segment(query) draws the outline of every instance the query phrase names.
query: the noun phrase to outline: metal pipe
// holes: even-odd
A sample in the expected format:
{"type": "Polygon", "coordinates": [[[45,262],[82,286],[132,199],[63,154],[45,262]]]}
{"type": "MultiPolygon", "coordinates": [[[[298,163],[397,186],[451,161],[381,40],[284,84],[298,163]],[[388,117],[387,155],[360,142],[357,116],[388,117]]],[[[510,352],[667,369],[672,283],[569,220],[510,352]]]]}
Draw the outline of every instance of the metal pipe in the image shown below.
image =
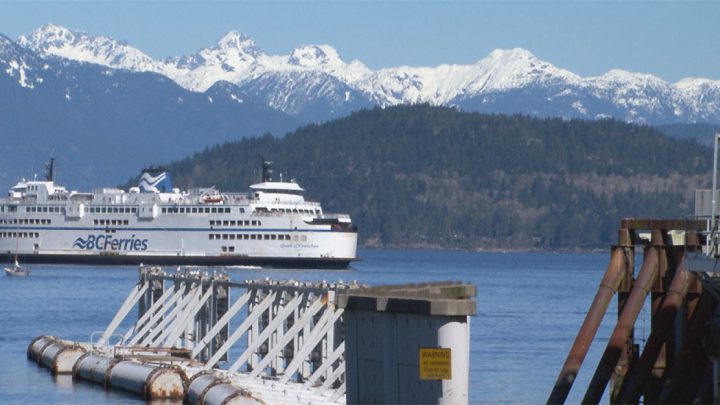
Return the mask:
{"type": "Polygon", "coordinates": [[[211,386],[205,393],[202,399],[202,405],[263,405],[266,403],[253,396],[251,392],[244,390],[229,383],[224,383],[211,386]]]}
{"type": "Polygon", "coordinates": [[[719,302],[707,291],[701,295],[700,300],[687,328],[687,333],[683,342],[683,346],[666,378],[663,384],[662,391],[658,399],[658,403],[683,403],[682,398],[687,391],[693,391],[687,386],[695,384],[709,361],[702,346],[703,338],[707,332],[707,322],[713,315],[719,302]]]}
{"type": "Polygon", "coordinates": [[[712,250],[714,253],[715,249],[715,242],[716,212],[716,202],[717,180],[718,152],[718,145],[720,142],[720,133],[716,133],[714,141],[714,156],[712,192],[711,209],[711,226],[710,233],[711,231],[712,250]]]}
{"type": "Polygon", "coordinates": [[[634,326],[635,321],[643,306],[646,297],[658,273],[658,253],[656,248],[652,247],[646,250],[644,261],[626,304],[620,315],[616,326],[612,334],[583,399],[582,404],[597,404],[601,399],[607,384],[620,357],[626,346],[627,340],[634,326]]]}
{"type": "Polygon", "coordinates": [[[120,361],[115,359],[116,358],[90,353],[88,353],[81,357],[80,357],[73,368],[73,377],[76,379],[80,379],[102,385],[107,387],[108,381],[109,373],[114,365],[120,361]]]}
{"type": "Polygon", "coordinates": [[[672,329],[677,314],[684,301],[690,285],[690,276],[683,265],[681,256],[680,263],[662,304],[653,321],[653,327],[639,359],[625,379],[619,398],[621,403],[638,403],[642,392],[643,386],[653,367],[672,329]]]}
{"type": "Polygon", "coordinates": [[[51,336],[41,335],[33,340],[28,346],[27,357],[35,362],[40,363],[42,353],[47,347],[55,342],[58,338],[51,336]]]}
{"type": "Polygon", "coordinates": [[[130,361],[122,361],[115,364],[110,371],[108,379],[108,386],[125,390],[142,395],[148,399],[182,399],[185,395],[185,378],[183,372],[177,368],[161,366],[130,361]]]}
{"type": "Polygon", "coordinates": [[[559,404],[564,403],[568,395],[591,344],[611,301],[613,296],[618,289],[625,273],[625,261],[624,248],[618,246],[613,250],[610,262],[593,301],[582,325],[570,350],[552,391],[548,399],[548,404],[559,404]]]}
{"type": "Polygon", "coordinates": [[[86,353],[85,349],[76,344],[68,343],[59,340],[45,347],[41,355],[40,363],[49,369],[55,374],[67,374],[71,373],[75,364],[80,357],[86,353]]]}

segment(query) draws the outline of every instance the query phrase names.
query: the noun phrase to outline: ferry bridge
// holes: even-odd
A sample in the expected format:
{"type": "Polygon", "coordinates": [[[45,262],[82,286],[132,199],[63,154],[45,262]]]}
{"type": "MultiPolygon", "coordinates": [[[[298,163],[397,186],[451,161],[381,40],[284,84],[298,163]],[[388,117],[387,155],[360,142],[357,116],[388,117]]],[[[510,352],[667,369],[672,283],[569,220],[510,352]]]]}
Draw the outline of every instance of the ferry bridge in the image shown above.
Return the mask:
{"type": "Polygon", "coordinates": [[[88,343],[66,341],[52,336],[40,336],[29,344],[28,356],[57,373],[72,373],[75,378],[91,381],[109,388],[131,391],[150,399],[173,398],[199,404],[258,403],[416,403],[420,402],[467,403],[469,368],[469,317],[476,313],[475,286],[457,282],[371,287],[348,283],[259,280],[232,281],[224,271],[182,267],[170,272],[158,267],[140,267],[139,280],[104,331],[96,333],[88,343]],[[128,319],[136,308],[138,318],[133,322],[128,319]]]}

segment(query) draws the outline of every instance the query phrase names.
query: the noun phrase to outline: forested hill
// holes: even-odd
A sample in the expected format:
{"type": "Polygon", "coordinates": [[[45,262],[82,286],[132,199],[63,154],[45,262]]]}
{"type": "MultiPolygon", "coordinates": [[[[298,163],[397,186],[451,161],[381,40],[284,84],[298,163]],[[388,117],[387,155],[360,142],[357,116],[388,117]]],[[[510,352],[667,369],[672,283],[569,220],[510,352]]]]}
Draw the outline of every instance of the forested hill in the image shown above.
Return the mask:
{"type": "Polygon", "coordinates": [[[326,212],[349,212],[359,227],[361,243],[366,246],[489,249],[525,248],[566,249],[605,247],[616,242],[619,220],[624,217],[684,217],[692,212],[693,189],[711,184],[712,150],[693,141],[670,139],[652,128],[613,121],[583,121],[465,113],[449,108],[420,105],[364,110],[331,122],[304,127],[282,138],[267,136],[223,144],[168,166],[176,184],[182,187],[215,185],[222,190],[244,190],[257,179],[260,156],[275,162],[275,177],[295,178],[307,191],[307,197],[321,201],[326,212]]]}

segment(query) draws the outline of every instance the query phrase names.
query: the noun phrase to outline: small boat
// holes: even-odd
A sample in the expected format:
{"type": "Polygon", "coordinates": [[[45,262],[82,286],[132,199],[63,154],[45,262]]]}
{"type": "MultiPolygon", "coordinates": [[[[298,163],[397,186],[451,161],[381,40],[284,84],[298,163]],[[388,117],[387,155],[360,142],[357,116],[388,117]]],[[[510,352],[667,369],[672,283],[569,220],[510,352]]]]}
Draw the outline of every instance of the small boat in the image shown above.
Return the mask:
{"type": "Polygon", "coordinates": [[[9,267],[5,267],[4,270],[7,276],[11,276],[24,277],[29,275],[31,270],[27,269],[26,269],[19,265],[19,264],[16,260],[13,266],[9,267]]]}
{"type": "Polygon", "coordinates": [[[213,204],[220,203],[224,201],[223,197],[219,195],[207,195],[202,198],[203,203],[209,204],[213,204]]]}

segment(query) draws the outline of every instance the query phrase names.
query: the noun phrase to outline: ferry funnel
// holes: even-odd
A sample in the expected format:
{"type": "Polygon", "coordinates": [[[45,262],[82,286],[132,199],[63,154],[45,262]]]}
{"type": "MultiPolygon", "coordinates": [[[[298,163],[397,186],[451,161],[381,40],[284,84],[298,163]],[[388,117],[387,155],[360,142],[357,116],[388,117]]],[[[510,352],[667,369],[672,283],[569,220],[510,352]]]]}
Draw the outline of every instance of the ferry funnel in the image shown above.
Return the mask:
{"type": "Polygon", "coordinates": [[[161,193],[172,192],[173,187],[170,175],[161,167],[150,167],[143,170],[138,186],[141,192],[146,193],[159,192],[161,193]]]}

